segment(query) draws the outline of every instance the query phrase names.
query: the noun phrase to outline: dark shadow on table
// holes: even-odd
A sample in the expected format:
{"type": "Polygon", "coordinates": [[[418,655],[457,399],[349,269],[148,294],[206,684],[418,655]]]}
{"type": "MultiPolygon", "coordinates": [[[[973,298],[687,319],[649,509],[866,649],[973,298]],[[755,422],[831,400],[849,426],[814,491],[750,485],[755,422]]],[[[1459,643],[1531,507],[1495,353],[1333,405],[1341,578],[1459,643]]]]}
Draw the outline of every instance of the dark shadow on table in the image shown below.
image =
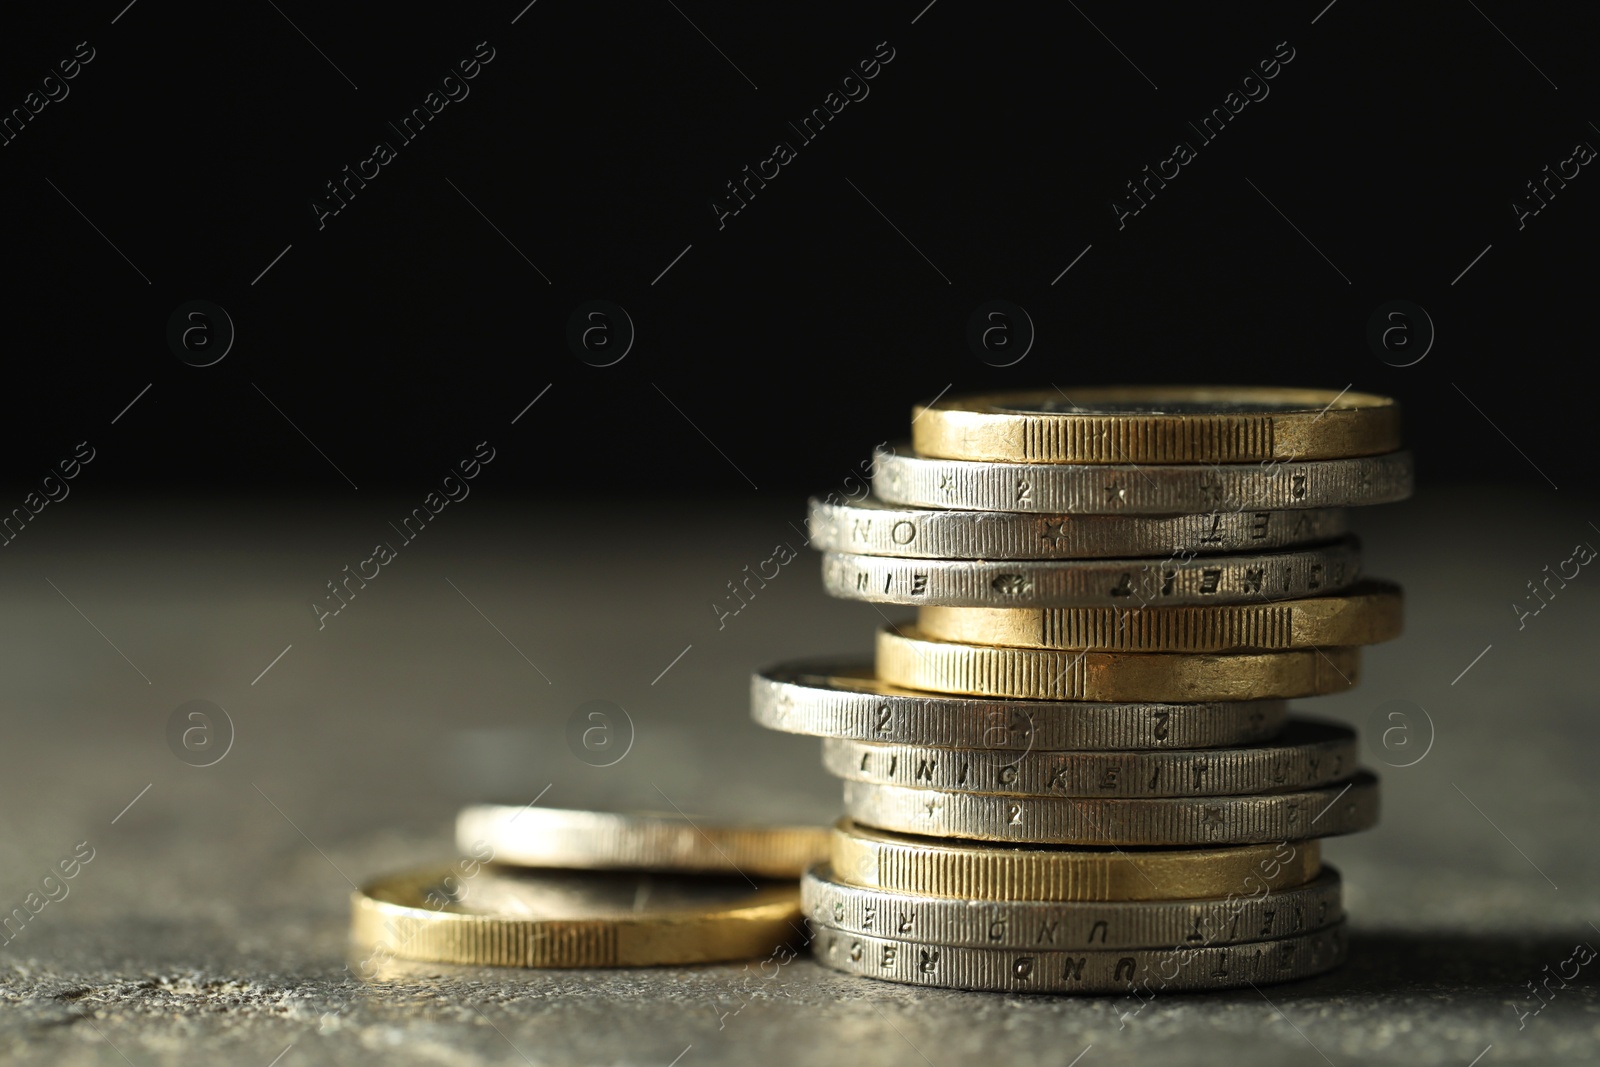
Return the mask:
{"type": "Polygon", "coordinates": [[[1455,997],[1476,995],[1533,1000],[1527,984],[1547,982],[1555,993],[1570,993],[1581,988],[1600,988],[1600,956],[1590,956],[1600,949],[1600,935],[1586,926],[1571,933],[1512,937],[1464,933],[1424,932],[1413,933],[1397,930],[1351,932],[1348,961],[1337,970],[1321,977],[1269,987],[1274,1001],[1308,1000],[1329,997],[1445,993],[1455,997]],[[1562,974],[1570,976],[1562,990],[1562,974]],[[1574,949],[1581,946],[1585,949],[1575,956],[1574,949]]]}

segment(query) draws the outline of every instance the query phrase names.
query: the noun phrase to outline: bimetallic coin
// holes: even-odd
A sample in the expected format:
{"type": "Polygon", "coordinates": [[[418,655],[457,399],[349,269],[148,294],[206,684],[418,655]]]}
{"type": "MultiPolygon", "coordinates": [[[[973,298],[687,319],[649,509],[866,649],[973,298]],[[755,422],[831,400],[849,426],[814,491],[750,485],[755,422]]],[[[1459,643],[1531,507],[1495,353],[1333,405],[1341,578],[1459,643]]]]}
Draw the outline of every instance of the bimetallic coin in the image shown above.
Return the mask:
{"type": "Polygon", "coordinates": [[[1262,894],[1307,884],[1320,870],[1320,844],[1316,839],[1218,848],[1140,848],[1024,847],[1002,844],[978,844],[880,831],[845,819],[835,827],[830,866],[836,880],[856,886],[971,901],[1129,901],[1225,898],[1262,894]]]}
{"type": "Polygon", "coordinates": [[[1098,797],[1192,797],[1252,794],[1312,788],[1344,779],[1356,768],[1359,756],[1356,733],[1344,725],[1295,718],[1275,741],[1243,748],[1155,752],[973,751],[824,739],[823,767],[838,778],[875,785],[1015,796],[1098,797]]]}
{"type": "Polygon", "coordinates": [[[803,907],[812,924],[851,934],[863,934],[944,946],[1035,950],[1194,947],[1285,937],[1319,930],[1343,919],[1340,876],[1329,866],[1307,885],[1246,895],[1241,886],[1233,899],[1120,902],[1059,902],[958,900],[855,886],[839,881],[826,863],[810,868],[800,881],[803,907]]]}
{"type": "Polygon", "coordinates": [[[476,805],[463,808],[458,814],[456,834],[459,847],[465,852],[486,843],[497,862],[547,868],[610,869],[723,873],[759,877],[792,878],[828,853],[829,829],[821,826],[735,825],[677,812],[618,813],[544,808],[532,805],[476,805]]]}
{"type": "Polygon", "coordinates": [[[988,699],[920,693],[889,685],[876,679],[871,666],[836,662],[796,662],[773,667],[752,677],[752,717],[761,725],[784,732],[852,740],[952,748],[1023,752],[1036,748],[1062,750],[1203,749],[1261,741],[1277,736],[1286,719],[1286,703],[1280,700],[1181,704],[1157,703],[1096,703],[988,699]]]}
{"type": "Polygon", "coordinates": [[[1017,993],[1139,994],[1142,1001],[1160,991],[1210,990],[1293,980],[1328,971],[1345,960],[1347,948],[1343,922],[1318,931],[1279,939],[1224,946],[1068,951],[959,947],[884,938],[817,927],[811,951],[821,964],[847,973],[919,986],[1017,993]]]}
{"type": "Polygon", "coordinates": [[[1090,846],[1175,846],[1258,843],[1348,834],[1373,827],[1379,815],[1378,779],[1362,771],[1348,781],[1318,788],[1244,796],[1137,798],[1114,799],[992,795],[872,784],[846,780],[843,788],[845,813],[857,824],[901,833],[1001,842],[1068,844],[1090,846]]]}
{"type": "Polygon", "coordinates": [[[893,685],[936,692],[1027,699],[1105,701],[1217,701],[1301,697],[1345,691],[1355,683],[1359,670],[1359,648],[1344,648],[1212,654],[1075,651],[970,645],[928,640],[913,626],[880,628],[877,637],[876,671],[879,678],[893,685]]]}
{"type": "Polygon", "coordinates": [[[926,560],[838,553],[823,555],[823,586],[831,596],[882,603],[960,607],[1053,607],[1098,606],[1131,610],[1162,605],[1253,603],[1342,591],[1358,579],[1361,567],[1359,541],[1351,536],[1329,545],[1256,554],[1219,556],[1179,560],[1066,560],[1034,561],[926,560]]]}
{"type": "Polygon", "coordinates": [[[425,870],[374,881],[352,895],[351,938],[356,947],[392,958],[462,964],[531,967],[609,967],[699,963],[763,956],[797,935],[801,913],[796,885],[753,886],[738,876],[677,876],[611,872],[531,871],[476,864],[470,873],[459,867],[425,870]]]}
{"type": "Polygon", "coordinates": [[[921,607],[916,628],[926,637],[949,642],[1013,647],[1148,652],[1215,652],[1371,645],[1396,638],[1402,629],[1403,599],[1398,585],[1365,580],[1338,594],[1268,603],[1195,606],[1032,608],[921,607]]]}
{"type": "Polygon", "coordinates": [[[1238,386],[1115,386],[942,398],[913,408],[913,445],[920,454],[956,459],[1040,463],[1240,463],[1274,459],[1322,460],[1378,454],[1400,449],[1400,408],[1392,398],[1347,391],[1238,386]]]}
{"type": "Polygon", "coordinates": [[[1370,505],[1402,500],[1412,494],[1412,455],[1404,451],[1360,458],[1216,465],[1061,465],[985,462],[926,458],[908,450],[894,453],[882,450],[875,454],[874,495],[889,503],[922,507],[1057,514],[1168,514],[1266,511],[1370,505]]]}
{"type": "Polygon", "coordinates": [[[1264,551],[1337,539],[1348,531],[1346,512],[1341,509],[1309,509],[1297,511],[1257,511],[1215,510],[1205,514],[1153,516],[1113,515],[1031,515],[1012,512],[951,510],[901,507],[868,497],[853,503],[833,503],[812,497],[808,520],[811,547],[824,551],[916,558],[1008,560],[1156,557],[1180,559],[1189,556],[1264,551]]]}

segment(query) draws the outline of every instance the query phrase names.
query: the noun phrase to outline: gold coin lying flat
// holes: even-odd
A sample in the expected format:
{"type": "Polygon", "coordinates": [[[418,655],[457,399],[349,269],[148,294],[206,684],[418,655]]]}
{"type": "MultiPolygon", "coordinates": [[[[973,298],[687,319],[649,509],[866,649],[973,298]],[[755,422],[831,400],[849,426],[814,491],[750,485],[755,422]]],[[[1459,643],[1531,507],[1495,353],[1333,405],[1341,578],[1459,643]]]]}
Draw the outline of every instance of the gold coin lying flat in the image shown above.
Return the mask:
{"type": "Polygon", "coordinates": [[[771,884],[756,888],[741,877],[631,874],[618,872],[534,871],[475,864],[470,875],[459,866],[424,870],[374,881],[352,895],[351,938],[355,948],[391,958],[461,964],[531,967],[604,967],[685,964],[758,957],[799,936],[801,911],[796,884],[771,884]]]}
{"type": "Polygon", "coordinates": [[[1120,386],[947,397],[913,408],[913,445],[919,454],[939,458],[1028,463],[1130,464],[1241,463],[1275,459],[1337,459],[1391,452],[1401,447],[1399,405],[1391,398],[1347,391],[1241,386],[1120,386]]]}
{"type": "Polygon", "coordinates": [[[825,826],[744,825],[679,813],[617,813],[506,805],[474,805],[463,808],[457,817],[457,843],[464,852],[478,853],[480,844],[488,846],[495,862],[547,868],[607,869],[740,874],[753,877],[794,878],[828,853],[829,831],[825,826]]]}
{"type": "Polygon", "coordinates": [[[1359,672],[1359,649],[1351,648],[1215,654],[1134,653],[979,646],[930,640],[915,627],[883,627],[877,634],[876,673],[882,681],[904,688],[992,697],[1085,701],[1154,701],[1191,702],[1303,697],[1344,691],[1354,684],[1359,672]]]}
{"type": "Polygon", "coordinates": [[[1242,846],[1198,848],[1091,848],[982,844],[874,830],[845,819],[835,827],[830,865],[834,878],[850,885],[974,901],[1121,901],[1243,897],[1306,884],[1319,873],[1321,857],[1317,839],[1242,846]]]}
{"type": "Polygon", "coordinates": [[[1214,652],[1364,646],[1395,639],[1402,629],[1403,599],[1398,585],[1367,580],[1341,594],[1258,603],[1188,606],[1037,608],[921,607],[916,628],[926,637],[947,642],[1030,648],[1152,652],[1214,652]]]}

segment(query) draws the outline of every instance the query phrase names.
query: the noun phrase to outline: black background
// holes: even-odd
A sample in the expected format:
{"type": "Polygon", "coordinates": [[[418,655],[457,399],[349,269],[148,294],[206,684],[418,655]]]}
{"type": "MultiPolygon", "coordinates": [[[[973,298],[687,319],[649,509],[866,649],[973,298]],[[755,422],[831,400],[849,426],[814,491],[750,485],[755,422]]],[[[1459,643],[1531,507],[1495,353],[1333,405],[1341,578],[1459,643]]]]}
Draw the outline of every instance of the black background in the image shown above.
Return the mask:
{"type": "Polygon", "coordinates": [[[0,49],[0,108],[9,111],[83,40],[96,56],[1,154],[9,413],[0,423],[8,479],[22,489],[88,439],[98,456],[78,488],[197,494],[422,491],[484,439],[516,459],[493,468],[498,492],[647,497],[801,492],[835,486],[879,440],[905,436],[910,402],[945,390],[1171,380],[1353,387],[1400,396],[1425,480],[1494,478],[1592,489],[1592,237],[1600,186],[1588,167],[1519,232],[1512,198],[1596,131],[1593,10],[1494,3],[1143,5],[812,4],[575,4],[565,0],[423,8],[118,1],[9,13],[0,49]],[[1295,59],[1121,231],[1109,203],[1231,90],[1284,40],[1295,59]],[[323,229],[309,206],[344,166],[355,164],[481,40],[495,59],[323,229]],[[566,344],[567,317],[592,298],[622,304],[638,329],[632,352],[613,367],[586,366],[566,344]],[[990,368],[966,346],[967,317],[995,297],[1026,307],[1038,340],[1016,366],[990,368]],[[1365,341],[1372,310],[1397,297],[1427,308],[1438,339],[1422,363],[1389,367],[1365,341]],[[220,364],[189,367],[166,344],[168,316],[192,298],[226,307],[238,338],[220,364]],[[788,129],[886,40],[895,56],[811,145],[788,129]],[[721,230],[710,201],[782,138],[799,156],[721,230]]]}

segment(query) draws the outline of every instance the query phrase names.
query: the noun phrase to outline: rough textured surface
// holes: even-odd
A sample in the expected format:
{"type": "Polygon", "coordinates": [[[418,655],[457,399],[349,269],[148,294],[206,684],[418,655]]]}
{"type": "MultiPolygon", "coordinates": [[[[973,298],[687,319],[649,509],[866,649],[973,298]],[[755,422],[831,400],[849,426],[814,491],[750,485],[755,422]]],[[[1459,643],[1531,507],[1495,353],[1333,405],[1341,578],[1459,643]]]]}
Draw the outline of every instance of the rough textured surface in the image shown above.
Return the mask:
{"type": "Polygon", "coordinates": [[[595,794],[634,803],[828,813],[836,796],[811,740],[764,733],[746,719],[748,670],[783,657],[869,650],[877,612],[822,596],[814,554],[801,554],[720,629],[711,602],[785,541],[800,549],[800,501],[780,511],[597,510],[599,537],[547,513],[452,508],[319,632],[309,605],[341,567],[366,557],[402,504],[334,513],[291,506],[192,510],[71,504],[11,548],[0,581],[0,675],[7,681],[0,762],[0,911],[22,906],[48,870],[86,840],[95,856],[0,952],[0,1057],[17,1064],[417,1064],[766,1064],[1047,1065],[1128,1063],[1283,1064],[1593,1063],[1600,1059],[1600,961],[1538,1005],[1525,985],[1553,972],[1580,939],[1600,944],[1600,863],[1585,832],[1600,786],[1590,767],[1600,726],[1592,683],[1600,584],[1586,569],[1520,629],[1508,604],[1595,533],[1596,508],[1556,510],[1555,496],[1492,492],[1436,497],[1356,514],[1371,573],[1401,580],[1409,596],[1407,636],[1372,653],[1357,691],[1300,705],[1357,724],[1386,791],[1382,826],[1326,848],[1347,879],[1353,961],[1337,973],[1305,983],[1203,996],[1161,996],[1131,1017],[1134,1001],[925,992],[830,974],[809,962],[610,972],[507,972],[427,966],[359,984],[345,971],[346,882],[452,855],[451,816],[467,800],[529,798],[553,782],[546,804],[577,805],[595,794]],[[638,731],[632,751],[613,768],[586,768],[567,751],[564,729],[575,708],[593,698],[624,706],[638,731]],[[188,767],[169,752],[164,731],[172,709],[193,698],[222,704],[238,730],[228,756],[209,768],[188,767]],[[1425,707],[1437,733],[1426,759],[1406,769],[1426,738],[1414,722],[1410,748],[1379,746],[1393,699],[1425,707]]]}

